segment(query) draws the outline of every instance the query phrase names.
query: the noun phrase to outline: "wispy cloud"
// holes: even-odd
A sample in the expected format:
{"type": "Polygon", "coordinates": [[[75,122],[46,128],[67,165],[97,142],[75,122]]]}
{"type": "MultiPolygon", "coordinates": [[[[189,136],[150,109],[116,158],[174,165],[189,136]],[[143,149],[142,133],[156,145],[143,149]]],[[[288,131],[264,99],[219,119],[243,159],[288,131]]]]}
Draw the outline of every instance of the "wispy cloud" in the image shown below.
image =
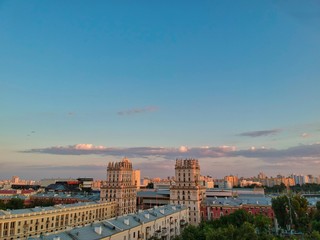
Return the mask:
{"type": "Polygon", "coordinates": [[[272,159],[276,159],[278,160],[286,158],[307,158],[305,157],[314,158],[319,158],[320,156],[320,144],[316,143],[317,144],[304,145],[300,145],[292,147],[285,149],[273,149],[259,148],[255,148],[247,150],[239,150],[234,152],[230,152],[227,156],[240,156],[248,158],[272,159]]]}
{"type": "Polygon", "coordinates": [[[265,136],[274,135],[282,131],[280,130],[282,129],[272,129],[270,130],[265,130],[253,131],[245,132],[238,134],[238,136],[253,137],[258,137],[265,136]]]}
{"type": "Polygon", "coordinates": [[[149,112],[153,112],[158,111],[158,107],[154,106],[150,106],[142,108],[127,109],[129,110],[120,111],[116,114],[120,115],[131,115],[144,113],[149,112]]]}

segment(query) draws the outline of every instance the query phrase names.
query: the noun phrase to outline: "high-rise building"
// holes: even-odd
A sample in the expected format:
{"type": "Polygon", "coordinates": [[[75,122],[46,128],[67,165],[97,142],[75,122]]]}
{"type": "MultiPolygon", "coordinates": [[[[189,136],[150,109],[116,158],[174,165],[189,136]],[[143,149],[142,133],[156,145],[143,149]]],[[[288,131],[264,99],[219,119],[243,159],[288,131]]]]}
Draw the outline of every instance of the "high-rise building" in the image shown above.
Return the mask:
{"type": "Polygon", "coordinates": [[[194,159],[184,159],[186,160],[177,159],[175,166],[175,185],[170,186],[170,204],[181,204],[186,205],[189,209],[189,222],[193,225],[198,225],[201,220],[201,202],[204,200],[205,196],[206,187],[201,184],[200,175],[200,166],[198,160],[194,159]]]}
{"type": "Polygon", "coordinates": [[[12,178],[11,183],[14,184],[18,184],[20,180],[18,176],[12,176],[12,178]]]}
{"type": "Polygon", "coordinates": [[[234,187],[239,185],[239,181],[238,177],[233,175],[228,175],[230,176],[226,176],[225,175],[224,180],[230,182],[233,188],[234,187]]]}
{"type": "Polygon", "coordinates": [[[107,180],[101,188],[100,199],[101,202],[108,201],[113,202],[111,201],[116,201],[118,204],[117,213],[118,217],[120,215],[136,212],[136,191],[137,193],[136,186],[133,182],[133,171],[132,164],[126,157],[122,161],[118,162],[109,162],[107,169],[107,180]]]}
{"type": "Polygon", "coordinates": [[[141,178],[141,174],[140,170],[133,170],[133,184],[138,188],[136,189],[140,189],[141,178]]]}

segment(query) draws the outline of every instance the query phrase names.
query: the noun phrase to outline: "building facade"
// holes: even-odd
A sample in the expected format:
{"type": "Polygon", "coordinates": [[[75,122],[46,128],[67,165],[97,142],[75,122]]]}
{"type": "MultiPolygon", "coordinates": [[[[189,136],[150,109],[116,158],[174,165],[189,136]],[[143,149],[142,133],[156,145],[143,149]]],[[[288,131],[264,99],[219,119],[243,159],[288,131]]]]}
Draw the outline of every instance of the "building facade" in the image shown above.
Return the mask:
{"type": "Polygon", "coordinates": [[[172,185],[170,189],[170,204],[182,204],[187,206],[189,210],[189,220],[190,224],[194,225],[198,225],[201,220],[200,207],[201,209],[201,202],[205,199],[205,195],[206,187],[201,184],[200,175],[200,166],[198,160],[194,159],[187,159],[183,160],[177,158],[175,166],[175,185],[172,185]]]}
{"type": "Polygon", "coordinates": [[[117,204],[114,202],[101,203],[93,202],[88,203],[82,203],[63,205],[56,205],[52,207],[38,207],[34,208],[5,211],[0,211],[0,239],[5,240],[21,238],[26,238],[31,236],[42,235],[64,230],[69,227],[77,227],[92,223],[97,220],[102,220],[114,217],[115,215],[117,204]]]}
{"type": "Polygon", "coordinates": [[[111,202],[115,201],[118,203],[117,212],[118,216],[125,214],[132,213],[136,211],[136,204],[137,188],[133,180],[133,171],[132,164],[126,157],[122,161],[118,162],[109,162],[107,169],[107,180],[101,188],[100,197],[100,202],[111,202]]]}
{"type": "MultiPolygon", "coordinates": [[[[68,230],[58,233],[46,236],[45,237],[46,240],[87,240],[91,239],[102,240],[144,240],[155,239],[168,240],[180,235],[181,231],[188,223],[188,210],[186,206],[176,205],[165,205],[167,206],[155,207],[144,211],[140,210],[134,214],[130,214],[113,218],[78,228],[68,230]]],[[[44,239],[39,237],[32,239],[36,240],[44,239]]]]}

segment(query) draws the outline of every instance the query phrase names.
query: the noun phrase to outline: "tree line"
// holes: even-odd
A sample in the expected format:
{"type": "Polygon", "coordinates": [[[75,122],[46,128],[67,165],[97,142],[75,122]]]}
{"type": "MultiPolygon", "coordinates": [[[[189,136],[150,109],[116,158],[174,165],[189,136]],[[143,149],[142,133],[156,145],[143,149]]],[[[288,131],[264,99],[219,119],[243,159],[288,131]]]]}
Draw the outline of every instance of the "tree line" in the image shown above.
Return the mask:
{"type": "Polygon", "coordinates": [[[316,208],[308,208],[308,203],[306,199],[299,195],[294,195],[288,196],[285,195],[272,199],[272,207],[275,213],[280,231],[277,232],[273,221],[264,215],[253,215],[242,209],[240,209],[228,215],[222,216],[220,219],[200,222],[199,226],[188,225],[182,232],[181,235],[174,238],[174,240],[260,240],[304,239],[309,240],[320,240],[320,202],[317,203],[316,208]],[[289,229],[295,231],[287,231],[289,229]]]}

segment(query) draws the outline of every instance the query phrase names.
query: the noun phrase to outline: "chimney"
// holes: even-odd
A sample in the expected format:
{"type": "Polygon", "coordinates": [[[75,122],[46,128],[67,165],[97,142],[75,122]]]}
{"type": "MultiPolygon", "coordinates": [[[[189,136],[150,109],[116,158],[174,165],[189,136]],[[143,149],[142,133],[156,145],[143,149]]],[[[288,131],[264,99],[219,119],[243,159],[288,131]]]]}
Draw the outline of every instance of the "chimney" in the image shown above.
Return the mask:
{"type": "Polygon", "coordinates": [[[94,230],[98,235],[101,235],[102,233],[102,228],[100,225],[99,227],[95,227],[94,230]]]}
{"type": "Polygon", "coordinates": [[[125,218],[124,220],[124,224],[128,225],[129,226],[130,225],[130,221],[129,218],[125,218]]]}

